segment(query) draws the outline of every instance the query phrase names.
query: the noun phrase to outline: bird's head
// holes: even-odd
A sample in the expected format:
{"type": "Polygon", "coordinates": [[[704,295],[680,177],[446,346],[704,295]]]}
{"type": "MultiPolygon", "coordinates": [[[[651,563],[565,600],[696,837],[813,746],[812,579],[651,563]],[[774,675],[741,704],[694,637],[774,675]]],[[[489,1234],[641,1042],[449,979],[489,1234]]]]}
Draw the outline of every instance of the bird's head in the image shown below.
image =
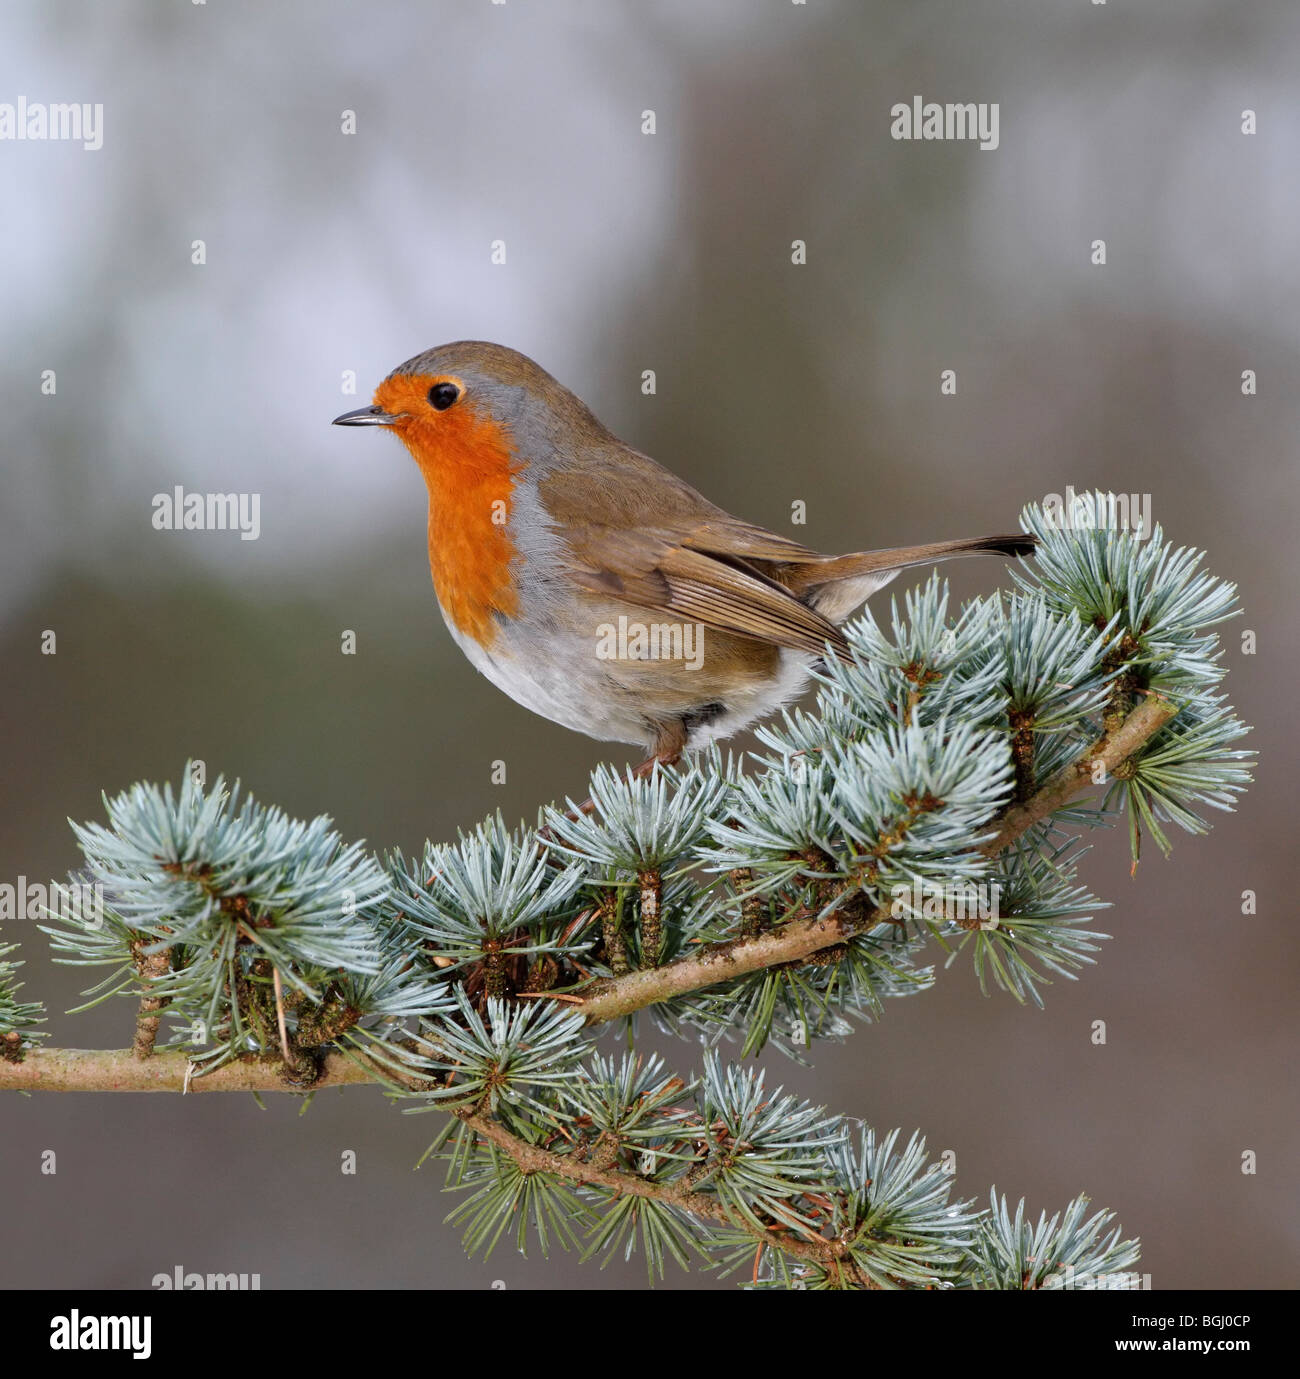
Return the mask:
{"type": "Polygon", "coordinates": [[[461,341],[432,348],[396,367],[375,390],[372,405],[335,417],[334,425],[385,427],[398,434],[429,479],[433,469],[517,469],[532,462],[544,463],[577,441],[608,435],[584,404],[531,359],[514,350],[487,342],[461,341]]]}

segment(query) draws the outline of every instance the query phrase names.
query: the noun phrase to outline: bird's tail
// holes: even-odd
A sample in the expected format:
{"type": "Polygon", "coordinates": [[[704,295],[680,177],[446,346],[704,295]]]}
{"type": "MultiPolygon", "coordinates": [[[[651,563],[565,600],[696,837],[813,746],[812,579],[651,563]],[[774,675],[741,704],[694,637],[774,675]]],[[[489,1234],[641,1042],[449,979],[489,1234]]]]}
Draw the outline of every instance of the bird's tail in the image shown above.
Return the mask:
{"type": "Polygon", "coordinates": [[[1017,557],[1033,554],[1038,540],[1032,535],[1015,534],[935,542],[921,545],[847,554],[786,568],[785,578],[792,591],[829,620],[836,623],[842,622],[870,595],[888,583],[903,569],[959,556],[979,554],[1000,554],[1007,557],[1017,557]]]}
{"type": "Polygon", "coordinates": [[[1016,557],[1032,554],[1038,542],[1033,535],[1015,534],[942,541],[913,546],[847,554],[790,571],[799,577],[805,589],[813,589],[822,585],[905,568],[959,556],[985,553],[1016,557]]]}

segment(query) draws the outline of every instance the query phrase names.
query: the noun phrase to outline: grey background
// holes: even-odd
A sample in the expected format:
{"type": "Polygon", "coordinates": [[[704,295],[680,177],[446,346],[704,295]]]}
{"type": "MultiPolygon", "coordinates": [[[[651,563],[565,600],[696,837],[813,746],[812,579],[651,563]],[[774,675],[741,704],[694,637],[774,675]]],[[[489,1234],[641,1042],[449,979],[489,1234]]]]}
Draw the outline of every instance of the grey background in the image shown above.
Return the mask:
{"type": "MultiPolygon", "coordinates": [[[[103,102],[104,148],[0,142],[3,766],[0,878],[61,876],[78,858],[65,819],[100,818],[99,791],[176,775],[192,755],[298,815],[330,812],[345,836],[414,848],[500,807],[511,821],[584,784],[591,765],[628,756],[535,718],[478,679],[443,630],[427,577],[422,482],[395,441],[327,425],[411,353],[468,335],[530,352],[621,434],[742,515],[787,531],[792,501],[807,502],[806,542],[836,551],[1008,529],[1022,504],[1070,484],[1152,493],[1157,519],[1241,587],[1246,616],[1228,629],[1229,690],[1263,757],[1244,810],[1129,876],[1123,835],[1101,836],[1086,869],[1114,938],[1081,981],[1052,986],[1045,1013],[981,994],[965,963],[806,1070],[771,1054],[772,1079],[886,1128],[916,1127],[957,1156],[959,1189],[980,1196],[990,1184],[1053,1211],[1082,1189],[1142,1238],[1154,1287],[1253,1288],[1297,1283],[1293,790],[1300,271],[1296,269],[1300,14],[1290,5],[1219,0],[849,3],[244,3],[7,4],[0,100],[103,102]],[[150,499],[175,486],[262,494],[262,538],[152,530],[150,499]],[[891,140],[889,108],[912,98],[999,102],[1001,148],[891,140]],[[958,370],[958,397],[939,396],[942,368],[958,370]],[[1258,370],[1259,396],[1240,395],[1242,369],[1258,370]],[[1107,267],[1089,265],[1092,239],[1108,241],[1107,267]],[[359,655],[339,655],[342,629],[357,631],[359,655]],[[38,654],[43,629],[58,632],[57,656],[38,654]]],[[[411,1172],[433,1126],[355,1089],[322,1095],[304,1118],[291,1098],[47,1096],[0,1101],[0,1285],[146,1287],[157,1271],[259,1271],[265,1287],[643,1287],[642,1264],[581,1267],[571,1258],[464,1260],[435,1171],[411,1172]],[[339,1174],[341,1150],[358,1151],[358,1176],[339,1174]],[[57,1176],[40,1175],[41,1150],[58,1152],[57,1176]]],[[[4,934],[27,940],[27,993],[48,999],[55,1045],[121,1046],[132,1024],[125,1002],[67,1017],[80,984],[26,924],[4,934]]],[[[964,595],[1006,578],[993,561],[949,570],[964,595]]]]}

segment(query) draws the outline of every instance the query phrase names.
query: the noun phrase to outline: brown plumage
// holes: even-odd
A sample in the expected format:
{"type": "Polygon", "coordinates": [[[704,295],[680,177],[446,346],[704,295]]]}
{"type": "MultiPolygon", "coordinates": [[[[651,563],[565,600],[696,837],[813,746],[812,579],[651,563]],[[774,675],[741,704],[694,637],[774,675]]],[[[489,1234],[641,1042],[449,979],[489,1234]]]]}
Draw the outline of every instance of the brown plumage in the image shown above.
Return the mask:
{"type": "Polygon", "coordinates": [[[522,354],[483,342],[460,342],[428,351],[396,369],[376,391],[374,405],[336,419],[343,425],[381,425],[398,432],[421,468],[429,495],[430,564],[446,625],[474,664],[513,698],[549,718],[602,739],[642,743],[660,760],[739,731],[798,694],[820,656],[850,656],[839,624],[902,569],[966,554],[1027,555],[1035,548],[1032,536],[1002,535],[831,556],[725,513],[668,470],[615,438],[581,401],[522,354]],[[625,650],[615,633],[637,627],[636,651],[625,650]],[[673,655],[653,654],[667,636],[673,655]]]}

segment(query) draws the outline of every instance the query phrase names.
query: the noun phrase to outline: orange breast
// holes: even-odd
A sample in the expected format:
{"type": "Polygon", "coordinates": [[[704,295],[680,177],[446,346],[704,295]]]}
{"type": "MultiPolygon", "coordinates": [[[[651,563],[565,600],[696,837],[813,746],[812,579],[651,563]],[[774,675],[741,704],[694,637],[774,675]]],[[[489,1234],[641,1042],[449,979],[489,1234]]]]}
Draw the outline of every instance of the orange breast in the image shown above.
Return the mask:
{"type": "Polygon", "coordinates": [[[407,418],[395,428],[421,469],[429,497],[428,544],[431,574],[440,603],[450,621],[462,633],[490,648],[498,630],[494,615],[513,616],[520,605],[512,562],[515,552],[507,526],[517,465],[508,433],[489,417],[477,414],[469,397],[443,413],[434,413],[427,407],[427,392],[435,379],[411,377],[387,379],[375,393],[375,403],[394,413],[407,412],[407,418]]]}

